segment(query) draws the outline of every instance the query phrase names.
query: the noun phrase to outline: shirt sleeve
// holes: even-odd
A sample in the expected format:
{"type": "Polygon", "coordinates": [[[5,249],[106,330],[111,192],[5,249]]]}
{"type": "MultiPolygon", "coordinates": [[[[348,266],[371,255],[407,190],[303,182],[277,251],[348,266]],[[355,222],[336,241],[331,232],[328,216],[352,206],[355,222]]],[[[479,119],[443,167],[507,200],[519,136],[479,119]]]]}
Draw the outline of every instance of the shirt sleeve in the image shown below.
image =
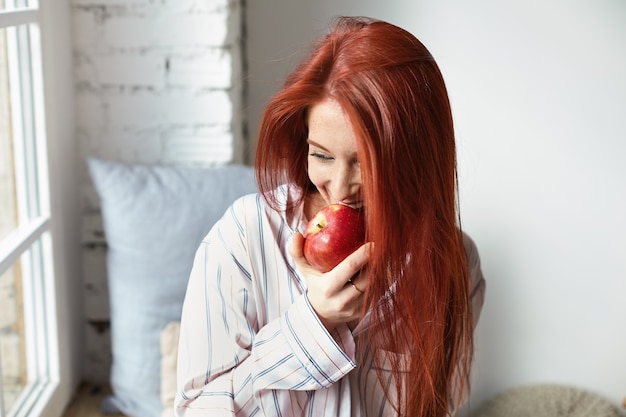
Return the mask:
{"type": "MultiPolygon", "coordinates": [[[[354,342],[348,327],[329,334],[317,317],[305,296],[301,294],[279,316],[267,318],[267,323],[259,322],[267,316],[261,288],[266,277],[258,275],[254,257],[250,255],[246,224],[252,224],[241,218],[247,214],[232,208],[201,243],[193,264],[182,314],[177,374],[178,386],[175,409],[178,416],[214,416],[253,415],[261,411],[263,415],[277,415],[274,410],[288,410],[296,392],[301,392],[306,400],[305,391],[326,388],[338,381],[354,368],[354,342]]],[[[264,257],[279,256],[266,249],[251,252],[262,253],[264,257]]],[[[253,224],[257,227],[260,223],[259,216],[253,224]]]]}

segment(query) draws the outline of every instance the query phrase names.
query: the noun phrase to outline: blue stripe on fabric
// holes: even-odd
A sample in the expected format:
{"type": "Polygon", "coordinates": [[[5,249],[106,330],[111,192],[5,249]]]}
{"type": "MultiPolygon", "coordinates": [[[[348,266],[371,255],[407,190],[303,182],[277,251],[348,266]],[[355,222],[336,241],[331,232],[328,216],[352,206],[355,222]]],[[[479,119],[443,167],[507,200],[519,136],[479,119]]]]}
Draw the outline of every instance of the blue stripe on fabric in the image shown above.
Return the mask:
{"type": "Polygon", "coordinates": [[[234,397],[237,397],[251,381],[252,379],[251,375],[248,375],[243,382],[237,391],[234,392],[234,397]]]}
{"type": "Polygon", "coordinates": [[[310,376],[305,379],[301,381],[297,384],[290,387],[289,390],[300,390],[301,388],[309,383],[309,381],[313,380],[314,379],[310,376]]]}
{"type": "MultiPolygon", "coordinates": [[[[307,297],[305,296],[306,303],[305,304],[320,327],[324,328],[324,326],[319,318],[319,317],[313,308],[310,304],[307,297]]],[[[348,356],[332,337],[330,339],[331,341],[334,345],[337,351],[342,354],[343,357],[353,365],[354,365],[354,361],[348,356]]]]}
{"type": "Polygon", "coordinates": [[[244,235],[245,231],[245,229],[236,214],[235,208],[235,204],[231,205],[229,210],[233,219],[234,222],[241,235],[244,235]]]}
{"type": "Polygon", "coordinates": [[[308,417],[318,417],[313,414],[314,408],[315,398],[315,394],[316,393],[312,392],[309,398],[308,407],[308,417]]]}
{"type": "MultiPolygon", "coordinates": [[[[326,380],[330,383],[334,382],[322,369],[315,361],[313,357],[305,348],[304,344],[298,339],[297,335],[294,331],[294,328],[290,320],[288,310],[285,314],[285,319],[288,328],[294,339],[309,361],[326,380]]],[[[324,385],[315,379],[315,380],[322,386],[324,385]]],[[[303,368],[306,369],[306,367],[303,368]]]]}
{"type": "Polygon", "coordinates": [[[222,307],[222,316],[224,328],[227,335],[230,335],[230,330],[227,318],[227,304],[223,292],[222,286],[222,282],[221,263],[218,263],[218,266],[216,276],[218,290],[218,294],[220,298],[222,307]]]}
{"type": "Polygon", "coordinates": [[[243,291],[244,304],[243,311],[244,315],[246,318],[245,322],[249,333],[249,340],[253,341],[255,338],[255,332],[250,322],[247,318],[248,318],[248,311],[249,305],[250,295],[248,290],[244,288],[243,291]]]}
{"type": "Polygon", "coordinates": [[[286,264],[291,276],[297,281],[303,294],[306,290],[306,285],[305,285],[303,280],[301,280],[301,279],[295,268],[293,267],[288,263],[286,263],[286,264]]]}
{"type": "Polygon", "coordinates": [[[253,378],[253,382],[260,378],[260,377],[264,376],[278,368],[289,360],[294,357],[294,353],[289,354],[273,364],[273,365],[257,373],[253,378]]]}
{"type": "Polygon", "coordinates": [[[249,281],[252,281],[252,275],[239,261],[233,253],[229,250],[229,246],[226,242],[221,232],[221,229],[218,229],[218,236],[222,244],[226,251],[230,254],[232,261],[236,264],[239,269],[249,281]]]}
{"type": "Polygon", "coordinates": [[[276,390],[272,390],[272,395],[277,417],[282,417],[282,413],[280,407],[280,403],[277,395],[277,391],[276,390]]]}
{"type": "MultiPolygon", "coordinates": [[[[205,309],[207,318],[206,323],[206,329],[208,341],[212,339],[212,336],[210,323],[212,323],[210,310],[210,306],[207,288],[207,269],[208,253],[209,245],[204,245],[204,255],[203,272],[203,276],[204,282],[203,282],[205,302],[205,309]]],[[[213,353],[212,344],[209,342],[207,352],[207,363],[210,364],[212,363],[212,357],[213,353]]],[[[209,382],[211,375],[211,370],[209,366],[205,373],[205,384],[209,382]]]]}
{"type": "Polygon", "coordinates": [[[204,397],[210,397],[225,396],[233,400],[234,396],[235,395],[231,392],[225,391],[210,391],[208,392],[202,391],[199,396],[204,397]]]}
{"type": "Polygon", "coordinates": [[[256,197],[257,219],[257,225],[259,233],[259,239],[261,255],[262,269],[263,295],[265,300],[268,300],[268,279],[266,258],[265,245],[264,231],[262,218],[263,219],[261,203],[261,195],[257,193],[256,197]]]}
{"type": "MultiPolygon", "coordinates": [[[[338,387],[337,392],[342,392],[343,390],[343,386],[344,380],[342,379],[338,381],[338,387]]],[[[335,415],[336,417],[340,417],[341,414],[340,413],[341,407],[337,406],[335,415]]]]}
{"type": "Polygon", "coordinates": [[[262,339],[254,342],[253,346],[256,347],[261,346],[271,341],[281,334],[281,332],[282,331],[278,330],[268,338],[262,339]]]}
{"type": "Polygon", "coordinates": [[[236,258],[234,254],[230,253],[231,255],[231,257],[234,262],[243,274],[247,277],[249,281],[252,281],[252,275],[236,258]]]}

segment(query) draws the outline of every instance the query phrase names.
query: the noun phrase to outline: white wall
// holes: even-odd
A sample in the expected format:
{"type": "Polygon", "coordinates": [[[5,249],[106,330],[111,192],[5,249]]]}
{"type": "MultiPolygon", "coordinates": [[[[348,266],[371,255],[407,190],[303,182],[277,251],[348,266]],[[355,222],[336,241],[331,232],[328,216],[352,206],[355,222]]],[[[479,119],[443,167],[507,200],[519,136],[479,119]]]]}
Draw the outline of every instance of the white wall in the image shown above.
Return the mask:
{"type": "Polygon", "coordinates": [[[527,383],[554,382],[575,385],[599,393],[618,405],[626,395],[626,176],[626,16],[626,3],[618,0],[501,2],[493,0],[465,1],[353,0],[333,1],[275,0],[247,3],[250,123],[251,139],[256,137],[259,114],[264,104],[302,54],[302,47],[314,36],[325,31],[328,19],[336,14],[369,15],[396,23],[418,36],[434,54],[447,81],[457,127],[463,225],[478,243],[488,284],[487,298],[477,335],[477,359],[472,404],[476,405],[505,388],[527,383]]]}

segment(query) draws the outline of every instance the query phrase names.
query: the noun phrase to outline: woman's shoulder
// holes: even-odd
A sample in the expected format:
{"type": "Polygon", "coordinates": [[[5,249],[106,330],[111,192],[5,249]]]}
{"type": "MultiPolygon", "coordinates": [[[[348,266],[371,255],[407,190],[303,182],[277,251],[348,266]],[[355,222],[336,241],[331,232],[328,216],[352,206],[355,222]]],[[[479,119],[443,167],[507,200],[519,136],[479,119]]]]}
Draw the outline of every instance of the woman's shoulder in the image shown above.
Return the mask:
{"type": "Polygon", "coordinates": [[[300,210],[296,210],[292,217],[294,218],[287,218],[286,209],[289,204],[298,198],[298,191],[291,186],[287,185],[283,185],[274,190],[270,191],[268,195],[264,195],[258,192],[244,195],[236,199],[231,206],[229,211],[231,215],[238,218],[259,219],[263,218],[270,219],[271,222],[285,222],[289,224],[298,224],[301,215],[300,210]],[[274,203],[269,205],[268,200],[274,203]]]}
{"type": "Polygon", "coordinates": [[[474,241],[469,234],[463,231],[463,241],[466,254],[469,263],[472,264],[471,262],[479,259],[478,249],[474,241]]]}
{"type": "MultiPolygon", "coordinates": [[[[231,206],[230,210],[239,213],[257,213],[260,211],[266,211],[271,209],[267,201],[269,196],[264,196],[261,192],[256,192],[243,195],[234,200],[231,206]]],[[[272,199],[279,203],[278,212],[282,208],[286,206],[286,204],[288,193],[285,185],[279,188],[270,192],[272,199]]]]}
{"type": "Polygon", "coordinates": [[[473,239],[465,231],[463,234],[464,244],[467,262],[471,280],[470,289],[472,297],[477,293],[480,292],[484,293],[485,281],[482,271],[480,258],[478,248],[473,239]]]}
{"type": "Polygon", "coordinates": [[[231,211],[232,209],[239,210],[244,210],[251,205],[255,203],[261,196],[257,191],[253,193],[246,194],[239,197],[234,200],[231,206],[231,211]]]}

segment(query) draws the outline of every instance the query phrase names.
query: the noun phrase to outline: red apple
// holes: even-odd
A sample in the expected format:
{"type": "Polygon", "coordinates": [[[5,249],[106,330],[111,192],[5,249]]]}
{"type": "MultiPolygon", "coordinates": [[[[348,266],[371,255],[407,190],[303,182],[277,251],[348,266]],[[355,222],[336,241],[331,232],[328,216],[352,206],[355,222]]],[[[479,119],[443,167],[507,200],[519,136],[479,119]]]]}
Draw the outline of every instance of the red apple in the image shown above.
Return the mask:
{"type": "Polygon", "coordinates": [[[365,231],[364,216],[362,211],[340,204],[331,204],[318,212],[309,222],[305,230],[303,253],[306,259],[313,267],[322,272],[326,272],[332,269],[349,255],[365,243],[365,231]]]}

